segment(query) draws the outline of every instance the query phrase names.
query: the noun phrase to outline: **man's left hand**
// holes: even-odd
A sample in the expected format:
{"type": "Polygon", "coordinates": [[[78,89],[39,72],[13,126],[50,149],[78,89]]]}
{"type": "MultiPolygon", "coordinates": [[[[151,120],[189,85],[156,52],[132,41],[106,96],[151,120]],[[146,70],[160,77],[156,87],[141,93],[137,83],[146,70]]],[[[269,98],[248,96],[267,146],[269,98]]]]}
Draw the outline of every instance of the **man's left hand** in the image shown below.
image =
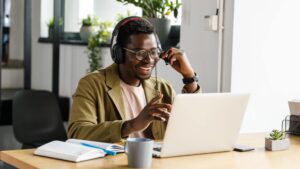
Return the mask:
{"type": "Polygon", "coordinates": [[[162,59],[166,61],[169,64],[178,72],[184,77],[193,77],[194,75],[194,71],[187,58],[185,53],[183,51],[176,48],[170,48],[162,54],[162,59]]]}

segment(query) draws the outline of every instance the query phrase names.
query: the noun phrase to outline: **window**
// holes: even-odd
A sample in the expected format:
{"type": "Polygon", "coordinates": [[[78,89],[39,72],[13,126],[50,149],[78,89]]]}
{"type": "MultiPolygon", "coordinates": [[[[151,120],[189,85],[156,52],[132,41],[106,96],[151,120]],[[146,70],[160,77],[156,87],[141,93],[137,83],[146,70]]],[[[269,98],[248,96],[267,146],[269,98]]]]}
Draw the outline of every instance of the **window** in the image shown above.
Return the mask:
{"type": "MultiPolygon", "coordinates": [[[[116,1],[108,0],[64,0],[65,5],[64,14],[64,32],[79,32],[81,25],[81,20],[89,15],[93,16],[97,16],[103,21],[108,21],[115,22],[119,13],[126,17],[129,10],[131,15],[142,16],[142,12],[141,9],[136,7],[132,5],[128,5],[124,6],[124,5],[116,1]]],[[[48,30],[47,23],[53,15],[53,0],[42,0],[41,5],[41,37],[48,37],[48,30]]]]}
{"type": "MultiPolygon", "coordinates": [[[[119,14],[124,15],[122,16],[127,16],[129,11],[129,15],[142,16],[142,11],[141,9],[130,4],[125,5],[115,0],[62,0],[63,6],[65,7],[63,11],[64,31],[65,33],[70,32],[79,32],[81,25],[81,20],[89,15],[94,16],[98,16],[101,21],[108,21],[115,22],[119,14]]],[[[41,37],[48,37],[48,29],[47,24],[53,15],[53,0],[41,0],[41,37]]],[[[181,8],[179,8],[179,14],[177,20],[173,16],[170,16],[173,25],[181,25],[181,8]]],[[[178,1],[181,2],[181,0],[178,1]]]]}

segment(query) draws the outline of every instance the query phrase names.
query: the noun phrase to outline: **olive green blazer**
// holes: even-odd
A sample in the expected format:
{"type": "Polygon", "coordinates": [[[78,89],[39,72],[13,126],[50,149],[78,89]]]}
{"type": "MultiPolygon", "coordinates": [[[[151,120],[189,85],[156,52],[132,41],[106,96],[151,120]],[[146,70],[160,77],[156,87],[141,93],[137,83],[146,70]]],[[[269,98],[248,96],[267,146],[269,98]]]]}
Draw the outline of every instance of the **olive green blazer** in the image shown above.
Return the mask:
{"type": "MultiPolygon", "coordinates": [[[[68,138],[74,138],[108,142],[117,142],[121,140],[121,127],[125,119],[125,112],[124,104],[122,99],[120,81],[117,64],[113,64],[105,69],[95,71],[87,75],[80,80],[75,93],[73,96],[73,102],[69,118],[68,131],[68,138]]],[[[158,78],[158,89],[164,96],[161,102],[168,103],[172,103],[175,96],[175,92],[171,86],[164,80],[158,78]]],[[[155,78],[151,77],[150,79],[146,80],[142,83],[145,93],[147,103],[159,93],[155,89],[155,78]]],[[[166,126],[165,122],[155,120],[151,125],[151,131],[154,139],[161,139],[163,138],[166,126]]]]}

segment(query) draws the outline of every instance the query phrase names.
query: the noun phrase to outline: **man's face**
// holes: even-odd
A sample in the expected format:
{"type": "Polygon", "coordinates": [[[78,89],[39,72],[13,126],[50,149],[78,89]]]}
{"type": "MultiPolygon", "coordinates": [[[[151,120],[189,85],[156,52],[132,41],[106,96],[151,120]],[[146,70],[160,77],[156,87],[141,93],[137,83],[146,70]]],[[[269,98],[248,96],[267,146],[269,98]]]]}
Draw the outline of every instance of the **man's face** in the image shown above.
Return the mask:
{"type": "MultiPolygon", "coordinates": [[[[124,79],[123,80],[131,82],[132,81],[140,80],[144,80],[150,78],[152,70],[159,59],[160,58],[154,58],[154,59],[149,56],[144,59],[140,61],[136,58],[136,55],[132,52],[131,52],[124,50],[125,52],[125,63],[120,65],[121,67],[122,65],[122,71],[126,71],[122,73],[124,79]]],[[[129,42],[125,48],[136,52],[140,50],[148,50],[157,48],[157,44],[156,42],[155,35],[153,34],[139,34],[137,35],[133,35],[129,36],[129,42]]]]}

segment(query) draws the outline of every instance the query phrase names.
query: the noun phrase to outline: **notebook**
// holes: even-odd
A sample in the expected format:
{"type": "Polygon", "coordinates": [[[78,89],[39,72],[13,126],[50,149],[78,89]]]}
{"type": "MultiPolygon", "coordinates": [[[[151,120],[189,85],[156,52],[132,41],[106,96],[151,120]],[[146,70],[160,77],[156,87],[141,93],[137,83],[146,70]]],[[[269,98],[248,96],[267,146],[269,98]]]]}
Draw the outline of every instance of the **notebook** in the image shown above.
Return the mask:
{"type": "Polygon", "coordinates": [[[175,97],[167,127],[163,142],[154,145],[153,157],[167,157],[187,155],[217,152],[233,150],[236,139],[237,139],[249,98],[249,94],[216,93],[201,94],[180,94],[175,97]]]}
{"type": "Polygon", "coordinates": [[[113,151],[119,153],[124,152],[124,146],[116,144],[101,142],[85,140],[77,139],[68,139],[66,142],[80,145],[80,143],[86,143],[94,146],[103,148],[107,150],[113,151]]]}
{"type": "Polygon", "coordinates": [[[81,145],[81,143],[85,143],[94,146],[106,149],[111,151],[118,152],[123,152],[124,150],[123,146],[120,145],[101,142],[91,141],[76,139],[70,139],[65,142],[61,141],[53,141],[45,144],[37,148],[34,153],[36,155],[48,157],[65,160],[74,162],[78,162],[97,158],[105,156],[107,154],[102,150],[98,149],[81,145]]]}

